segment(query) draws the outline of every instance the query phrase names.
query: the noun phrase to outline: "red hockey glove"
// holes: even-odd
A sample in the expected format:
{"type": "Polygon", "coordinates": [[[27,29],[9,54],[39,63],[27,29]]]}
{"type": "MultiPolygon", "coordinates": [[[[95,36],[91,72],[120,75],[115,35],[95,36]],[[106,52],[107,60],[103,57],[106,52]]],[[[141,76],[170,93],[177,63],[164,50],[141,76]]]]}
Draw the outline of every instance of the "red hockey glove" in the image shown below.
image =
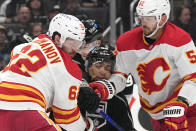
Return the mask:
{"type": "Polygon", "coordinates": [[[167,105],[163,110],[163,114],[165,118],[165,124],[169,130],[170,131],[188,131],[188,124],[186,116],[187,111],[188,107],[188,105],[181,101],[176,101],[172,103],[167,105]]]}
{"type": "Polygon", "coordinates": [[[115,93],[115,88],[113,84],[107,80],[103,79],[103,80],[93,82],[89,84],[90,87],[95,90],[95,92],[99,95],[101,100],[107,100],[112,98],[115,93]]]}

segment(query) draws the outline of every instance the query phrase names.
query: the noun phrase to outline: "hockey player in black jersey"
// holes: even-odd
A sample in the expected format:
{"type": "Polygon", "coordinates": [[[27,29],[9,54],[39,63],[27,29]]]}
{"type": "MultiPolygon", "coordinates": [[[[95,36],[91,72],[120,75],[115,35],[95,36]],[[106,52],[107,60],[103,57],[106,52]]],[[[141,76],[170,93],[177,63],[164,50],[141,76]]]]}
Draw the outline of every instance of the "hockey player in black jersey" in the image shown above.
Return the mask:
{"type": "MultiPolygon", "coordinates": [[[[91,50],[89,54],[87,55],[85,63],[86,69],[89,74],[90,78],[90,82],[99,80],[104,79],[109,79],[112,73],[113,73],[115,58],[116,58],[113,47],[110,46],[106,44],[107,45],[103,44],[100,46],[98,46],[91,50]]],[[[99,109],[100,108],[106,112],[119,126],[125,130],[123,131],[134,131],[133,122],[131,114],[127,100],[125,96],[125,95],[129,95],[132,94],[132,86],[134,85],[132,85],[128,87],[123,91],[113,96],[113,98],[107,101],[101,101],[100,105],[99,109]]],[[[91,118],[93,121],[96,128],[98,128],[98,131],[116,131],[118,130],[114,127],[104,119],[98,114],[94,113],[95,114],[91,114],[87,113],[86,116],[91,118]]],[[[85,104],[78,105],[83,113],[88,107],[87,108],[85,104]]],[[[80,99],[86,99],[84,98],[89,96],[80,96],[77,101],[80,101],[80,99]]]]}

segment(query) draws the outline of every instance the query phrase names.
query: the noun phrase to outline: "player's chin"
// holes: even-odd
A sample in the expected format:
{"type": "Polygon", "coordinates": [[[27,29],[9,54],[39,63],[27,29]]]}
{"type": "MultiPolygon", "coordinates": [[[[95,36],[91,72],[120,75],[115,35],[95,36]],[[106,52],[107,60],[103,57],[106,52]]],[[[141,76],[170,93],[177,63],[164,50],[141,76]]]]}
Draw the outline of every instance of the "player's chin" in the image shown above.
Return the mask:
{"type": "Polygon", "coordinates": [[[149,28],[145,26],[145,27],[142,28],[144,35],[148,35],[152,33],[152,32],[149,28]]]}

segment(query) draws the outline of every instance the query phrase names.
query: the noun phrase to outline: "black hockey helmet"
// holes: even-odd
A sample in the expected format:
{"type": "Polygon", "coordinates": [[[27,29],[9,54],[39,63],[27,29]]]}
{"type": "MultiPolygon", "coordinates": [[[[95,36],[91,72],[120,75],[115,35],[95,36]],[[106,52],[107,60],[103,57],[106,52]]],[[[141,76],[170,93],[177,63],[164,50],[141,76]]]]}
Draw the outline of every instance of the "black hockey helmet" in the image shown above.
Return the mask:
{"type": "Polygon", "coordinates": [[[99,46],[98,46],[94,48],[94,49],[90,51],[86,58],[85,65],[87,68],[88,69],[92,64],[100,62],[101,63],[105,61],[110,62],[111,62],[112,70],[113,72],[114,66],[114,65],[117,53],[116,52],[115,48],[113,48],[113,47],[106,44],[103,45],[99,46]]]}
{"type": "Polygon", "coordinates": [[[78,17],[83,24],[84,24],[86,33],[85,40],[87,44],[92,42],[96,40],[100,37],[102,36],[103,30],[102,26],[95,21],[96,20],[90,19],[85,15],[79,15],[76,17],[78,17]]]}

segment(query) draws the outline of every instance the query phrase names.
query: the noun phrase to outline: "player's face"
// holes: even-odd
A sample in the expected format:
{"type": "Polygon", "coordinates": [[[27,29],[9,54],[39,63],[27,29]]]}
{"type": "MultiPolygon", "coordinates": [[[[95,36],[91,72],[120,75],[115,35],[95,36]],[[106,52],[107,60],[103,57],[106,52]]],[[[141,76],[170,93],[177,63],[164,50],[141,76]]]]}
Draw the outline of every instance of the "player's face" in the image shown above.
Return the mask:
{"type": "Polygon", "coordinates": [[[96,64],[96,62],[91,65],[91,67],[89,67],[88,72],[91,78],[91,80],[95,81],[98,80],[105,79],[109,79],[111,75],[111,73],[112,67],[110,62],[104,61],[105,62],[100,62],[102,63],[98,62],[96,64]]]}
{"type": "Polygon", "coordinates": [[[83,48],[78,51],[81,55],[84,61],[85,59],[86,61],[86,58],[88,54],[91,50],[97,46],[98,46],[97,41],[98,40],[91,42],[92,43],[85,44],[83,48]]]}
{"type": "Polygon", "coordinates": [[[62,45],[62,47],[63,51],[64,51],[68,54],[73,58],[77,52],[82,46],[83,45],[83,41],[80,41],[69,38],[68,37],[62,45]]]}
{"type": "Polygon", "coordinates": [[[156,17],[154,16],[140,16],[139,19],[141,20],[141,24],[144,34],[147,36],[153,33],[156,28],[157,24],[156,17]]]}

